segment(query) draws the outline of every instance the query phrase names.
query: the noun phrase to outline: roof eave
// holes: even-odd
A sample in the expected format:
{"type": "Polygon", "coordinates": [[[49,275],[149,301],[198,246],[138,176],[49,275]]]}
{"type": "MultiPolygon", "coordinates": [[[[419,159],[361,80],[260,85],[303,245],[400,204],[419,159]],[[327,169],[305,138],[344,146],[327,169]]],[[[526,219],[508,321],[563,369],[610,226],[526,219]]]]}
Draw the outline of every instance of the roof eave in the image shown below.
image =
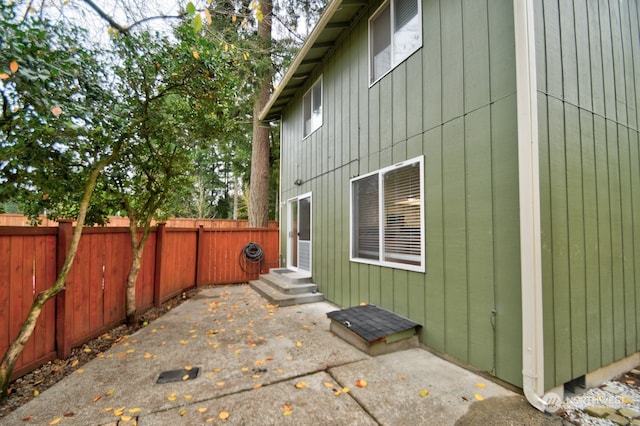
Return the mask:
{"type": "MultiPolygon", "coordinates": [[[[309,52],[318,38],[340,6],[344,0],[331,0],[316,25],[296,56],[284,76],[282,80],[271,97],[268,102],[259,114],[259,120],[264,121],[282,93],[287,86],[289,82],[293,77],[301,63],[309,52]]],[[[270,118],[275,120],[275,117],[270,118]]]]}

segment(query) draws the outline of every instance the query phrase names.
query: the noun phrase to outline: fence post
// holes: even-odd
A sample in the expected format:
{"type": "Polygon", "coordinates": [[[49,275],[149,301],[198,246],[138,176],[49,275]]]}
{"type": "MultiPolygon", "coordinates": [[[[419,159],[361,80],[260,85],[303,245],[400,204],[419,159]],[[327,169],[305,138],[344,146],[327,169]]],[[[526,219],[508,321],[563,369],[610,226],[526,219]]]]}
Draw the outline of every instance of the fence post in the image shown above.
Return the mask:
{"type": "Polygon", "coordinates": [[[195,278],[195,286],[198,287],[204,283],[202,277],[202,272],[204,268],[204,228],[202,224],[200,224],[197,231],[196,257],[196,264],[195,271],[196,269],[195,278]]]}
{"type": "Polygon", "coordinates": [[[154,284],[153,295],[153,302],[156,307],[160,307],[162,303],[162,294],[161,290],[162,280],[162,270],[163,248],[163,242],[166,229],[166,223],[158,223],[157,226],[156,240],[154,284]]]}
{"type": "MultiPolygon", "coordinates": [[[[65,290],[61,291],[56,297],[56,339],[57,356],[61,359],[67,359],[71,354],[71,346],[72,340],[71,331],[73,327],[73,317],[72,319],[73,308],[71,305],[72,300],[67,300],[69,282],[65,282],[65,290]]],[[[72,237],[73,229],[73,224],[72,220],[59,220],[56,248],[56,260],[57,274],[59,274],[64,264],[68,252],[72,237]]]]}

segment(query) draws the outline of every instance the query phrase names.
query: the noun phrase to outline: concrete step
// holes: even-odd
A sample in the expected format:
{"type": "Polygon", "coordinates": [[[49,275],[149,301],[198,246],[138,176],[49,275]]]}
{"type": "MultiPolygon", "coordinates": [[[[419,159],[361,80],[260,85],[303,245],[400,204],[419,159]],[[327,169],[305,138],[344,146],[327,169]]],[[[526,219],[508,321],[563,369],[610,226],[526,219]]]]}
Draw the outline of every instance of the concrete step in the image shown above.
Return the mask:
{"type": "Polygon", "coordinates": [[[271,269],[269,272],[270,275],[273,275],[283,279],[291,284],[295,284],[312,283],[312,278],[310,274],[306,272],[292,271],[285,268],[279,268],[275,269],[271,269]]]}
{"type": "Polygon", "coordinates": [[[281,306],[281,307],[323,301],[324,297],[322,293],[315,293],[311,292],[295,294],[287,294],[277,290],[265,282],[260,280],[249,281],[250,287],[263,296],[271,304],[281,306]]]}
{"type": "Polygon", "coordinates": [[[300,283],[296,282],[293,283],[283,275],[275,273],[270,273],[268,274],[264,274],[260,276],[260,280],[275,289],[285,294],[294,294],[313,293],[317,291],[317,285],[311,282],[304,282],[300,283]]]}

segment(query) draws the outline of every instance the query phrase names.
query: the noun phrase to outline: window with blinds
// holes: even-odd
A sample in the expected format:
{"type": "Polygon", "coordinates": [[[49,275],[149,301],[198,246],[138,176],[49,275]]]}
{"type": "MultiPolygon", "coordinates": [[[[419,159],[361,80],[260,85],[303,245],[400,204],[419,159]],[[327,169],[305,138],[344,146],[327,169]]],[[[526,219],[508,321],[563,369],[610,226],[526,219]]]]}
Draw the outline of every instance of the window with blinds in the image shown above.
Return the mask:
{"type": "Polygon", "coordinates": [[[422,35],[421,2],[417,0],[388,0],[373,15],[369,21],[370,57],[370,83],[373,84],[406,59],[413,53],[422,46],[422,35]]]}
{"type": "Polygon", "coordinates": [[[305,94],[303,98],[304,138],[319,128],[322,124],[322,78],[321,76],[305,94]]]}
{"type": "Polygon", "coordinates": [[[424,221],[422,196],[423,192],[423,157],[419,157],[351,180],[352,217],[351,249],[351,260],[424,272],[424,221]]]}

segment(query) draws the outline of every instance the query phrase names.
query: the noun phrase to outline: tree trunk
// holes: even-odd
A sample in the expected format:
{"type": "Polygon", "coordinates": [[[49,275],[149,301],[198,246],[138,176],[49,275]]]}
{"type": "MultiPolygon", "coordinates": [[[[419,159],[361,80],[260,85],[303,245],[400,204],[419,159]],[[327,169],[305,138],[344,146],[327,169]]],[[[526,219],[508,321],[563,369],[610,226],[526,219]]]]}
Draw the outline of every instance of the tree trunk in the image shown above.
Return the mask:
{"type": "Polygon", "coordinates": [[[105,159],[98,163],[89,175],[80,204],[77,222],[64,263],[52,287],[38,294],[34,300],[26,318],[18,334],[8,347],[0,363],[0,403],[7,398],[11,376],[17,361],[34,330],[39,316],[46,302],[65,289],[66,278],[72,266],[79,244],[87,212],[97,179],[103,168],[109,163],[111,159],[105,159]]]}
{"type": "Polygon", "coordinates": [[[132,259],[127,279],[126,296],[125,304],[126,320],[127,324],[131,325],[135,323],[136,319],[136,283],[141,267],[143,251],[150,232],[151,216],[145,219],[143,235],[138,242],[138,229],[136,220],[134,215],[129,215],[129,226],[131,243],[132,259]]]}
{"type": "MultiPolygon", "coordinates": [[[[259,114],[268,102],[271,91],[272,70],[270,69],[263,77],[260,83],[253,110],[253,140],[250,185],[249,227],[268,227],[269,211],[269,188],[270,166],[270,133],[268,125],[259,122],[259,114]]],[[[258,27],[258,35],[264,42],[264,46],[268,52],[271,38],[272,16],[272,0],[260,1],[263,18],[258,27]]]]}

